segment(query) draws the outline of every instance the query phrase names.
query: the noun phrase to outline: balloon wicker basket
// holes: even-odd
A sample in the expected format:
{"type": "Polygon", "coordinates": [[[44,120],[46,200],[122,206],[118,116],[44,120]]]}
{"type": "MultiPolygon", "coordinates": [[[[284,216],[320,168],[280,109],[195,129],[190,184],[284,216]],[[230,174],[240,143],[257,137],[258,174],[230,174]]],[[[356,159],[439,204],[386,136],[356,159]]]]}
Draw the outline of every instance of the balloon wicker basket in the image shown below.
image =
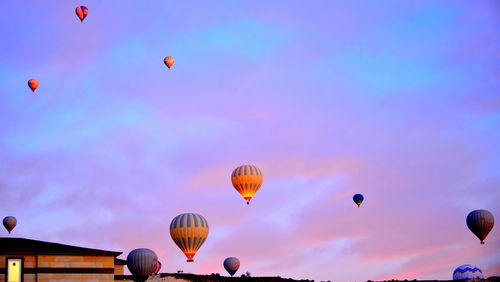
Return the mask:
{"type": "Polygon", "coordinates": [[[133,281],[140,282],[142,282],[148,280],[149,276],[143,275],[134,275],[133,277],[133,281]]]}

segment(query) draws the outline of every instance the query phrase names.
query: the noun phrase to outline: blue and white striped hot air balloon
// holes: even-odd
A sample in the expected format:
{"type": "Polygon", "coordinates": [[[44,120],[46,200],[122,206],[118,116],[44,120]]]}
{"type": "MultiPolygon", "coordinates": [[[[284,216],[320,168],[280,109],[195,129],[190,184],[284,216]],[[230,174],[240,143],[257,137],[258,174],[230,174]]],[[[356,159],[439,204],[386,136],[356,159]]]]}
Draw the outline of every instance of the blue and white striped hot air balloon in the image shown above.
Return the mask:
{"type": "Polygon", "coordinates": [[[476,266],[468,264],[466,264],[458,267],[454,270],[453,275],[453,280],[459,280],[478,279],[483,279],[484,277],[482,271],[476,266]]]}

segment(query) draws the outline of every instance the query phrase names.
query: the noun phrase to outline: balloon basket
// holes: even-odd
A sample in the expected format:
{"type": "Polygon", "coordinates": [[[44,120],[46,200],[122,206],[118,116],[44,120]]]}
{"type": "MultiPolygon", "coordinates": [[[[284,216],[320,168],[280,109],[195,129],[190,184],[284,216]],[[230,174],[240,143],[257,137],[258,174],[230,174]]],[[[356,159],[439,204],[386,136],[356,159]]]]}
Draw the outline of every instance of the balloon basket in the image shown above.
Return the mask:
{"type": "Polygon", "coordinates": [[[135,282],[143,282],[147,280],[148,280],[149,277],[145,275],[134,275],[132,279],[135,282]]]}

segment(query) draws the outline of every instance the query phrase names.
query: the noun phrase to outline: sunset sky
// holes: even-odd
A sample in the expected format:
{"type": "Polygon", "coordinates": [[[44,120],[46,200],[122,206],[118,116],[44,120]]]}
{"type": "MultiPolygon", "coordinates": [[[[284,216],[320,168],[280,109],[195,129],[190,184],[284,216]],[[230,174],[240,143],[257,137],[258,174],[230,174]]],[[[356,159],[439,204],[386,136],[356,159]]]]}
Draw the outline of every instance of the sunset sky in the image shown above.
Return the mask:
{"type": "Polygon", "coordinates": [[[123,252],[122,259],[134,248],[154,249],[163,265],[162,272],[225,273],[223,259],[233,255],[242,261],[237,276],[247,271],[254,276],[273,276],[334,281],[362,281],[378,279],[450,279],[454,268],[465,263],[479,266],[486,277],[500,274],[500,226],[495,226],[482,246],[464,222],[470,210],[487,209],[500,221],[500,6],[497,0],[461,1],[384,1],[229,0],[223,1],[113,0],[0,0],[0,217],[14,215],[19,221],[11,236],[2,228],[0,236],[20,237],[123,252]],[[190,265],[170,237],[168,227],[173,218],[184,211],[202,214],[210,224],[210,235],[190,265]],[[238,165],[253,164],[261,169],[265,180],[249,206],[231,185],[230,174],[238,165]],[[87,5],[90,13],[82,24],[74,13],[77,5],[87,5]],[[362,193],[366,199],[359,209],[351,199],[354,193],[362,193]],[[28,88],[27,80],[37,78],[41,84],[34,93],[28,88]],[[170,71],[162,62],[167,55],[177,60],[170,71]]]}

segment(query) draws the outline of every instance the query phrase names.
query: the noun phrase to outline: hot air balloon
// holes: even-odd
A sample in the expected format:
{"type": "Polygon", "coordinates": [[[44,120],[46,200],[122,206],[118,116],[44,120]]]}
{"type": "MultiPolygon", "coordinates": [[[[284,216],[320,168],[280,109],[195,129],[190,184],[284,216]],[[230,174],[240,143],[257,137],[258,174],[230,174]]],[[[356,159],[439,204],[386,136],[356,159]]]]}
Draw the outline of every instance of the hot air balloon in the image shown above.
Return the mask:
{"type": "Polygon", "coordinates": [[[170,69],[173,65],[175,62],[174,58],[172,56],[168,56],[164,58],[164,62],[166,66],[170,69]]]}
{"type": "Polygon", "coordinates": [[[194,213],[185,213],[177,216],[173,219],[170,225],[170,235],[175,243],[187,257],[187,262],[194,262],[193,258],[198,250],[205,241],[209,232],[209,228],[207,220],[201,215],[194,213]]]}
{"type": "Polygon", "coordinates": [[[85,19],[88,14],[88,8],[84,6],[78,6],[75,11],[77,16],[81,21],[82,23],[84,19],[85,19]]]}
{"type": "Polygon", "coordinates": [[[159,260],[157,263],[157,267],[154,273],[154,274],[158,274],[161,269],[162,265],[162,264],[159,260]]]}
{"type": "Polygon", "coordinates": [[[466,221],[468,228],[480,239],[480,243],[484,245],[484,240],[493,227],[494,225],[494,217],[489,211],[485,210],[474,210],[468,214],[466,221]]]}
{"type": "Polygon", "coordinates": [[[138,277],[145,278],[150,275],[154,273],[157,268],[158,259],[156,253],[150,249],[144,248],[138,248],[140,249],[135,249],[130,252],[127,257],[127,266],[129,270],[133,275],[138,277]]]}
{"type": "Polygon", "coordinates": [[[261,186],[263,182],[263,176],[260,170],[256,167],[252,165],[244,165],[236,168],[232,173],[231,178],[232,184],[237,191],[241,194],[248,204],[254,195],[258,190],[261,186]]]}
{"type": "Polygon", "coordinates": [[[353,196],[353,200],[358,206],[358,207],[360,206],[364,199],[363,195],[361,194],[356,194],[353,196]]]}
{"type": "Polygon", "coordinates": [[[8,231],[9,235],[13,229],[14,229],[17,224],[17,219],[14,217],[12,216],[8,216],[3,219],[3,224],[7,231],[8,231]]]}
{"type": "Polygon", "coordinates": [[[30,89],[34,92],[37,88],[39,85],[39,83],[37,79],[31,79],[28,81],[28,85],[30,89]]]}
{"type": "Polygon", "coordinates": [[[479,279],[484,279],[484,277],[482,271],[476,266],[468,264],[466,264],[458,267],[454,270],[453,275],[453,280],[460,280],[479,279]]]}
{"type": "Polygon", "coordinates": [[[232,276],[236,273],[240,266],[240,262],[238,258],[234,257],[229,257],[225,259],[223,265],[227,272],[232,276]]]}

